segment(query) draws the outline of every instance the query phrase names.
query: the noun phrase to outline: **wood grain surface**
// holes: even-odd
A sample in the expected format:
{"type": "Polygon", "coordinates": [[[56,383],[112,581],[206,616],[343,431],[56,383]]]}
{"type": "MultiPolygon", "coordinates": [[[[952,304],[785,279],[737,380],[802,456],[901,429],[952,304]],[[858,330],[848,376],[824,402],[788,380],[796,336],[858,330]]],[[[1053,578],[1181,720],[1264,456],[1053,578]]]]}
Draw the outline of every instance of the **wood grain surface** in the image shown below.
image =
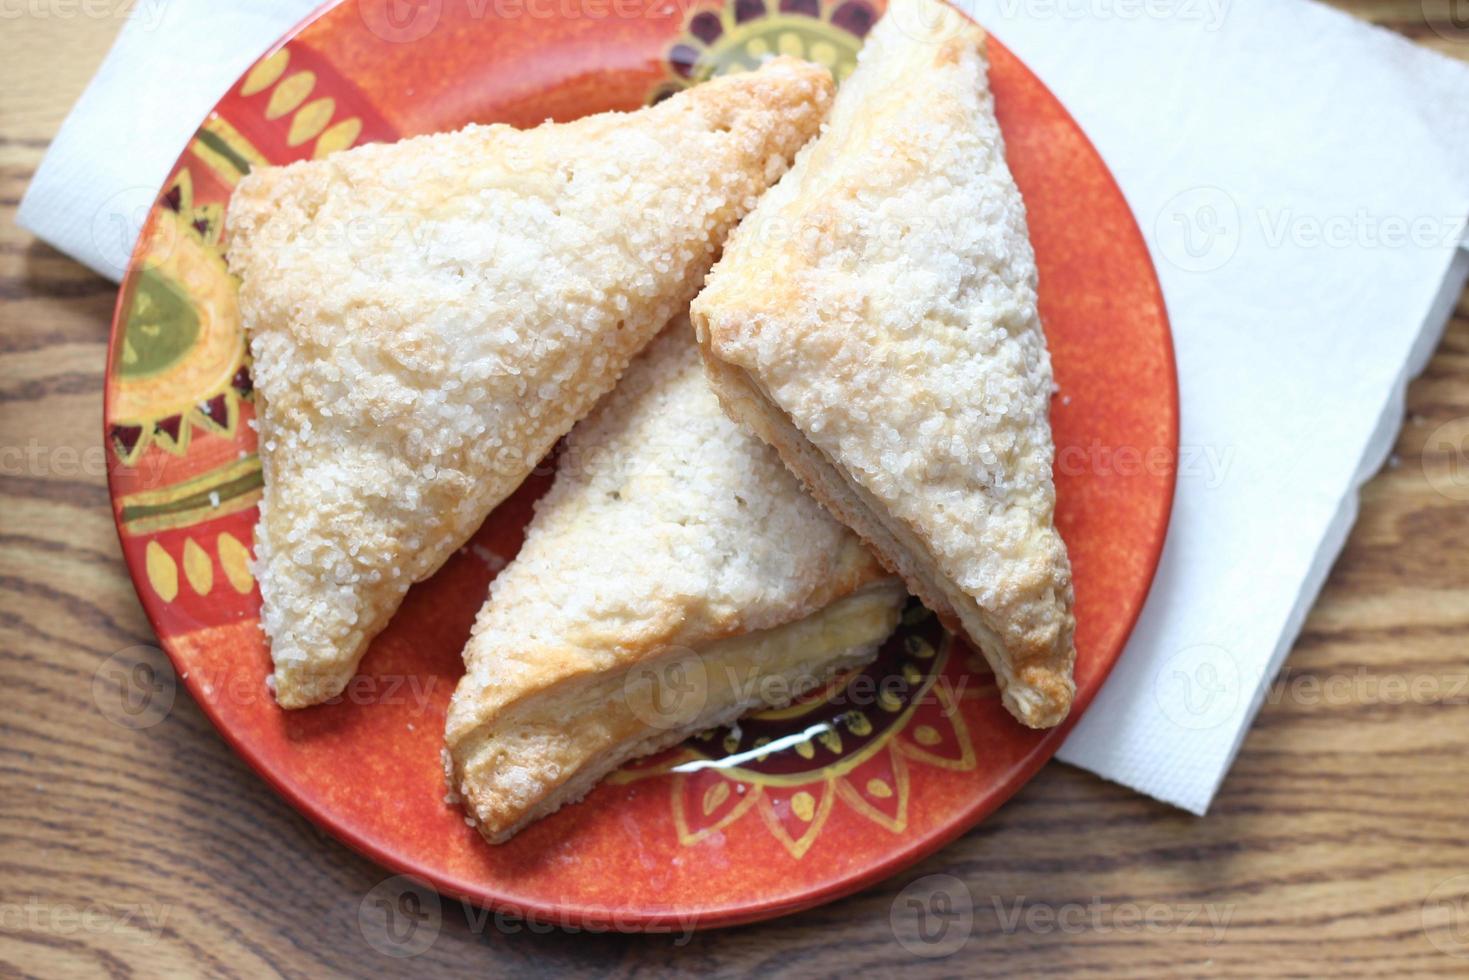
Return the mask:
{"type": "MultiPolygon", "coordinates": [[[[1469,876],[1464,810],[1469,790],[1469,666],[1465,660],[1469,612],[1469,470],[1443,437],[1469,435],[1469,301],[1463,302],[1426,374],[1410,388],[1410,413],[1392,464],[1365,489],[1360,522],[1208,818],[1198,820],[1065,765],[1052,764],[993,818],[921,865],[846,901],[764,925],[678,937],[569,934],[544,925],[486,918],[447,899],[399,894],[385,872],[314,829],[238,761],[182,690],[167,717],[140,731],[108,720],[116,708],[92,693],[92,676],[111,655],[155,642],[123,566],[110,513],[100,439],[101,385],[114,287],[15,228],[12,214],[49,141],[121,25],[116,3],[5,3],[0,32],[0,570],[0,976],[653,974],[940,974],[1166,976],[1469,974],[1469,876]],[[383,896],[419,930],[407,946],[375,930],[369,912],[383,896]],[[911,903],[920,900],[945,891],[956,905],[911,903]],[[970,897],[973,924],[963,933],[963,891],[970,897]]],[[[1416,0],[1347,0],[1339,5],[1456,57],[1469,58],[1469,33],[1416,0]]],[[[167,673],[166,660],[146,650],[139,655],[167,673]]]]}

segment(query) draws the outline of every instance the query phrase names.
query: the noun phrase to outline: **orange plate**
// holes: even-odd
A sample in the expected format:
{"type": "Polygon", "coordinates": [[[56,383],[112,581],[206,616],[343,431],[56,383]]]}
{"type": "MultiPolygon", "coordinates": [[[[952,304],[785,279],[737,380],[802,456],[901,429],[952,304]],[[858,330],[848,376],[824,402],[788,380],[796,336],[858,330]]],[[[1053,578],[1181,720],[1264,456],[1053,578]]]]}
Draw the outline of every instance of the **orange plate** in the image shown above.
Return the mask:
{"type": "MultiPolygon", "coordinates": [[[[372,859],[474,903],[575,927],[658,929],[737,924],[804,908],[859,889],[923,857],[975,824],[1038,771],[1066,734],[1028,732],[1007,716],[982,661],[916,610],[874,667],[800,704],[703,737],[617,773],[589,796],[499,847],[486,846],[446,798],[439,757],[445,706],[461,671],[459,654],[495,569],[516,552],[532,500],[549,482],[542,471],[486,521],[471,543],[411,594],[338,703],[289,714],[276,708],[263,683],[270,666],[248,562],[260,477],[249,372],[233,286],[221,258],[221,223],[231,189],[251,164],[305,159],[356,144],[496,120],[523,125],[640,105],[775,50],[803,54],[844,76],[879,9],[868,0],[685,0],[497,0],[351,0],[321,11],[260,60],[205,119],[151,209],[118,301],[106,380],[106,428],[112,500],[124,552],[146,612],[190,692],[237,751],[303,813],[372,859]],[[821,735],[760,755],[764,740],[808,730],[821,735]]],[[[1078,718],[1117,659],[1150,587],[1170,512],[1177,445],[1177,386],[1166,314],[1148,254],[1123,197],[1086,137],[1043,85],[999,43],[991,43],[992,80],[1011,165],[1027,202],[1040,272],[1040,302],[1060,392],[1053,404],[1060,527],[1070,547],[1076,583],[1078,718]]]]}

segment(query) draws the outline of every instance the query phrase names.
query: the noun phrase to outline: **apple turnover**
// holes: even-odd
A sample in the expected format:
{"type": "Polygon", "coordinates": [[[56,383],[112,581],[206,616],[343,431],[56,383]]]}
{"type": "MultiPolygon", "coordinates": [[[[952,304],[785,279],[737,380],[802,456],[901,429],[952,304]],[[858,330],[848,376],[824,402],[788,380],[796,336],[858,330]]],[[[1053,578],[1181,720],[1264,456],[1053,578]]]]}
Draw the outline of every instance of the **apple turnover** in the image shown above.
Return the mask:
{"type": "Polygon", "coordinates": [[[681,317],[632,366],[618,388],[567,437],[554,483],[539,503],[520,554],[497,576],[465,652],[467,670],[449,706],[444,757],[448,782],[484,838],[503,843],[526,824],[581,798],[615,767],[764,706],[778,706],[870,658],[895,627],[906,595],[899,579],[886,573],[860,541],[804,492],[773,451],[724,415],[699,362],[687,320],[681,317]]]}
{"type": "Polygon", "coordinates": [[[838,93],[825,129],[737,229],[691,311],[713,386],[729,412],[774,446],[817,498],[864,539],[950,627],[962,631],[988,657],[1008,711],[1029,727],[1051,727],[1066,718],[1074,695],[1073,596],[1069,558],[1054,524],[1053,444],[1048,414],[1054,381],[1037,307],[1036,268],[1020,193],[1008,169],[987,79],[984,31],[949,6],[929,0],[895,0],[861,51],[859,65],[838,93]]]}
{"type": "Polygon", "coordinates": [[[497,124],[359,148],[316,161],[259,169],[240,182],[228,209],[230,269],[240,277],[240,306],[251,347],[264,478],[254,569],[263,596],[262,624],[272,646],[274,695],[284,708],[313,705],[339,694],[411,585],[431,575],[617,380],[635,354],[692,298],[730,228],[817,129],[831,100],[832,83],[825,69],[782,58],[750,73],[710,81],[637,113],[609,113],[523,131],[497,124]]]}

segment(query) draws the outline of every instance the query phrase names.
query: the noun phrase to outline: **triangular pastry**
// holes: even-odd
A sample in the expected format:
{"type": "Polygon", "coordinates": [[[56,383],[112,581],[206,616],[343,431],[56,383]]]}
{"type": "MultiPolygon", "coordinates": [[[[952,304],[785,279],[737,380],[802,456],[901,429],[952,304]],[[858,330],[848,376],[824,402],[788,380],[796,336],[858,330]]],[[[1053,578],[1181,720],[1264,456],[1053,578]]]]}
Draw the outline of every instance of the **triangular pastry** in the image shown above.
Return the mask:
{"type": "Polygon", "coordinates": [[[229,209],[231,269],[241,277],[240,307],[251,342],[265,485],[255,543],[263,626],[272,644],[275,698],[286,708],[320,703],[343,690],[371,638],[384,627],[410,585],[431,575],[615,382],[633,356],[691,299],[729,229],[820,125],[833,86],[825,69],[781,58],[758,71],[712,81],[636,113],[609,113],[524,131],[497,124],[356,149],[323,160],[258,170],[240,182],[229,209]]]}
{"type": "Polygon", "coordinates": [[[618,388],[568,436],[553,485],[539,503],[519,555],[497,576],[465,652],[467,670],[449,707],[445,759],[448,781],[484,837],[498,844],[528,823],[582,797],[617,765],[824,683],[834,672],[865,662],[894,628],[906,596],[899,579],[886,573],[859,540],[804,492],[773,451],[726,417],[708,386],[686,319],[680,317],[632,366],[618,388]]]}
{"type": "Polygon", "coordinates": [[[733,234],[691,312],[713,385],[728,410],[773,445],[818,498],[865,540],[951,628],[960,629],[987,655],[1010,713],[1031,727],[1052,727],[1066,718],[1074,693],[1072,587],[1067,551],[1054,526],[1053,446],[1048,414],[1053,375],[1037,310],[1036,270],[1021,197],[1008,169],[987,80],[983,31],[946,5],[928,0],[895,0],[861,51],[859,65],[839,91],[825,129],[733,234]]]}

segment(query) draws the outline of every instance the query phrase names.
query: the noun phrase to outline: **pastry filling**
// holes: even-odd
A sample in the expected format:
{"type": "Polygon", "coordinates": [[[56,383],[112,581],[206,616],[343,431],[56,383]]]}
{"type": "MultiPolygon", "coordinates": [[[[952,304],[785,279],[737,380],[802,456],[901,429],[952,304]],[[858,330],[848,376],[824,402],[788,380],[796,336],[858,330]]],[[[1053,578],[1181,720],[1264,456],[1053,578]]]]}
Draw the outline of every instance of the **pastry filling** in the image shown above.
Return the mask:
{"type": "Polygon", "coordinates": [[[697,650],[675,648],[590,679],[554,685],[506,712],[461,768],[457,788],[491,840],[505,840],[519,828],[586,794],[608,772],[626,761],[668,747],[701,730],[730,722],[753,709],[782,706],[827,682],[836,671],[865,663],[896,627],[906,594],[899,580],[890,577],[836,601],[804,619],[775,628],[723,639],[697,650]]]}

